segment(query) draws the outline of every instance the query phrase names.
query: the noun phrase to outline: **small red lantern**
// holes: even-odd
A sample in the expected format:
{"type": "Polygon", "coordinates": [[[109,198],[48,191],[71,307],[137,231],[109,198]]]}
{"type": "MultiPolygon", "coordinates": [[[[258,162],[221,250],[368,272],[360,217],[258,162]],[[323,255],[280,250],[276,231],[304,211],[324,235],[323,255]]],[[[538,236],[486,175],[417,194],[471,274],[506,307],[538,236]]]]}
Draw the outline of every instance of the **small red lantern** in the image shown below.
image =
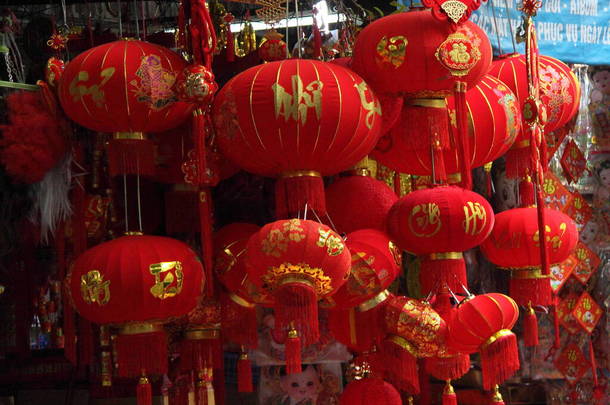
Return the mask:
{"type": "Polygon", "coordinates": [[[145,139],[143,134],[147,132],[159,132],[176,127],[188,117],[192,109],[190,104],[179,102],[173,88],[177,75],[186,65],[183,59],[177,54],[163,47],[145,42],[130,39],[111,42],[90,49],[80,54],[67,65],[59,83],[58,95],[64,111],[69,117],[80,125],[95,131],[114,133],[114,141],[109,144],[109,155],[111,176],[121,173],[147,175],[154,175],[154,154],[153,143],[145,139]]]}
{"type": "Polygon", "coordinates": [[[326,198],[328,214],[339,232],[349,233],[362,229],[373,229],[384,230],[387,213],[398,198],[392,189],[385,183],[368,176],[368,169],[355,169],[354,174],[339,178],[326,188],[326,198]]]}
{"type": "Polygon", "coordinates": [[[460,303],[449,325],[448,342],[448,347],[452,350],[463,353],[480,352],[483,375],[483,385],[485,390],[490,390],[511,376],[519,367],[519,357],[516,337],[510,330],[518,319],[519,313],[517,304],[509,297],[502,294],[492,293],[468,298],[460,303]]]}
{"type": "Polygon", "coordinates": [[[214,120],[220,149],[228,158],[247,171],[266,176],[279,176],[276,186],[276,216],[281,218],[304,211],[306,203],[319,214],[326,213],[322,177],[348,169],[364,157],[373,147],[379,136],[381,111],[377,98],[364,81],[351,71],[338,65],[311,60],[290,59],[279,62],[272,62],[248,69],[230,80],[219,93],[214,102],[214,120]]]}
{"type": "Polygon", "coordinates": [[[339,405],[368,405],[372,404],[379,405],[402,405],[402,400],[400,394],[395,387],[379,378],[364,378],[362,379],[353,381],[346,386],[340,398],[339,405]]]}
{"type": "Polygon", "coordinates": [[[276,29],[271,29],[264,35],[264,39],[259,46],[258,52],[259,56],[263,61],[268,62],[278,61],[283,60],[287,58],[287,46],[286,42],[282,40],[283,35],[275,30],[276,29]]]}
{"type": "Polygon", "coordinates": [[[431,291],[442,289],[445,285],[454,291],[461,290],[467,283],[465,265],[462,253],[480,244],[490,233],[494,223],[493,210],[487,201],[477,193],[454,186],[442,186],[433,188],[414,191],[399,199],[389,212],[387,222],[389,236],[403,249],[421,256],[420,280],[422,284],[422,293],[427,294],[431,291]]]}
{"type": "MultiPolygon", "coordinates": [[[[203,289],[204,275],[201,263],[192,249],[182,242],[165,237],[134,235],[119,238],[91,248],[77,258],[67,280],[73,305],[81,316],[94,323],[121,326],[117,341],[119,375],[123,377],[136,377],[144,373],[161,374],[167,373],[167,339],[161,323],[186,315],[196,306],[203,289]]],[[[147,381],[140,381],[145,386],[147,381]]]]}
{"type": "Polygon", "coordinates": [[[247,270],[252,282],[274,297],[275,321],[276,329],[281,332],[289,331],[286,346],[287,369],[289,373],[300,372],[300,337],[306,345],[316,342],[319,338],[317,301],[332,294],[342,286],[350,275],[351,255],[342,238],[325,225],[309,220],[290,219],[277,221],[266,225],[258,232],[251,237],[247,245],[246,258],[247,270]]]}

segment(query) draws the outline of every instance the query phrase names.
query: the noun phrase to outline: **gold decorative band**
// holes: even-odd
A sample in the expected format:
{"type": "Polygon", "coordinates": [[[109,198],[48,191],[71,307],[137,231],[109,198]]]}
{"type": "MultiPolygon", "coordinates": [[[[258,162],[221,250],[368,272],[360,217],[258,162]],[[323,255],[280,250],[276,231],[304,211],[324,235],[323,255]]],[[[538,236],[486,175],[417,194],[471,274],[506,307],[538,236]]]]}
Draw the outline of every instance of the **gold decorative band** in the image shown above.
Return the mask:
{"type": "Polygon", "coordinates": [[[516,279],[542,279],[551,278],[550,274],[546,275],[547,274],[542,274],[542,269],[539,267],[533,267],[528,269],[513,269],[512,271],[511,278],[516,279]]]}
{"type": "Polygon", "coordinates": [[[312,170],[297,170],[293,171],[287,171],[280,174],[280,178],[284,178],[303,177],[321,177],[321,175],[319,172],[312,170]]]}
{"type": "Polygon", "coordinates": [[[502,329],[492,335],[481,347],[481,349],[483,349],[494,343],[494,342],[503,337],[513,335],[513,331],[506,329],[502,329]]]}
{"type": "Polygon", "coordinates": [[[220,338],[220,325],[209,328],[203,329],[198,329],[186,330],[185,335],[186,339],[193,340],[205,340],[216,339],[220,338]]]}
{"type": "Polygon", "coordinates": [[[432,108],[441,108],[445,109],[447,107],[446,102],[444,98],[415,98],[408,101],[407,104],[411,105],[432,108]]]}
{"type": "Polygon", "coordinates": [[[229,293],[229,298],[238,305],[239,305],[246,308],[252,308],[256,305],[249,302],[241,297],[233,293],[229,293]]]}
{"type": "Polygon", "coordinates": [[[277,286],[281,286],[287,284],[302,284],[308,287],[316,289],[315,288],[315,282],[303,276],[296,275],[292,275],[290,276],[286,276],[282,277],[277,286]]]}
{"type": "Polygon", "coordinates": [[[418,355],[416,350],[414,346],[408,341],[402,337],[397,335],[389,335],[388,340],[397,345],[411,354],[412,356],[417,358],[418,355]]]}
{"type": "Polygon", "coordinates": [[[529,139],[525,139],[512,145],[510,149],[518,149],[528,147],[530,146],[530,141],[529,139]]]}
{"type": "Polygon", "coordinates": [[[145,138],[144,133],[142,132],[116,132],[114,133],[113,134],[113,139],[119,140],[120,139],[144,140],[145,138]]]}
{"type": "Polygon", "coordinates": [[[461,173],[455,173],[451,174],[448,174],[447,177],[447,181],[449,184],[453,184],[458,183],[462,181],[462,178],[461,173]]]}
{"type": "Polygon", "coordinates": [[[372,298],[359,305],[358,304],[357,310],[360,312],[365,312],[376,307],[378,305],[383,302],[390,296],[390,292],[387,290],[383,290],[372,298]]]}
{"type": "Polygon", "coordinates": [[[125,335],[129,335],[149,333],[158,332],[163,330],[163,326],[159,323],[141,322],[136,323],[130,323],[122,326],[119,331],[119,334],[125,335]]]}
{"type": "Polygon", "coordinates": [[[429,255],[429,259],[432,260],[456,260],[463,259],[463,253],[461,252],[441,252],[439,253],[433,253],[429,255]]]}
{"type": "Polygon", "coordinates": [[[128,231],[124,233],[124,236],[142,236],[143,234],[143,232],[137,231],[128,231]]]}
{"type": "Polygon", "coordinates": [[[342,172],[341,175],[344,176],[358,176],[367,177],[371,176],[371,173],[369,169],[360,167],[361,168],[356,168],[342,172]]]}

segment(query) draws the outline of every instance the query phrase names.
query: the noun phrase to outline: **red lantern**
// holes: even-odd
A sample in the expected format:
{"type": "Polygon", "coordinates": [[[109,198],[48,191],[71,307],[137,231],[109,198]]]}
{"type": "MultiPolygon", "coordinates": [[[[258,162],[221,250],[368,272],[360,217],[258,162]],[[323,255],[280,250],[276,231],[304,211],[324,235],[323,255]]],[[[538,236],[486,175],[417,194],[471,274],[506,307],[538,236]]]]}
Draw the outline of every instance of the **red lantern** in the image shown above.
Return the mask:
{"type": "Polygon", "coordinates": [[[501,383],[512,375],[519,367],[519,358],[516,337],[510,330],[518,319],[519,311],[516,303],[509,297],[502,294],[492,293],[468,298],[460,303],[454,316],[449,325],[448,345],[451,350],[464,353],[472,353],[477,351],[481,352],[481,362],[483,373],[483,385],[485,390],[491,390],[497,384],[501,383]]]}
{"type": "Polygon", "coordinates": [[[258,52],[259,56],[263,61],[268,62],[278,61],[283,60],[287,58],[287,47],[286,42],[282,40],[283,35],[278,32],[274,29],[270,29],[264,36],[264,39],[259,46],[258,52]]]}
{"type": "MultiPolygon", "coordinates": [[[[537,210],[534,206],[529,208],[520,208],[508,210],[496,215],[496,223],[492,232],[489,237],[481,246],[481,250],[491,262],[502,268],[513,270],[510,289],[511,297],[520,305],[552,305],[552,300],[550,286],[550,276],[541,274],[540,242],[537,210]]],[[[578,241],[578,233],[575,223],[571,218],[559,211],[545,208],[546,228],[546,234],[544,240],[547,246],[549,264],[554,265],[559,264],[568,258],[575,248],[578,241]]]]}
{"type": "Polygon", "coordinates": [[[318,213],[325,213],[323,186],[321,176],[333,174],[351,167],[370,151],[378,139],[380,127],[380,109],[378,100],[362,79],[352,72],[338,65],[310,60],[289,59],[281,62],[273,62],[251,68],[241,73],[226,84],[214,101],[214,120],[220,148],[227,157],[244,169],[260,175],[280,177],[276,185],[276,216],[283,217],[303,211],[306,203],[318,213]]]}
{"type": "MultiPolygon", "coordinates": [[[[89,321],[100,324],[110,324],[120,326],[121,330],[117,340],[119,375],[125,377],[139,376],[144,373],[167,374],[167,338],[162,327],[162,323],[185,315],[196,306],[203,289],[204,275],[201,263],[195,253],[185,243],[165,237],[135,235],[122,237],[91,248],[77,258],[68,278],[72,301],[77,311],[89,321]]],[[[143,392],[150,388],[144,377],[141,383],[143,392]]]]}
{"type": "MultiPolygon", "coordinates": [[[[521,115],[518,102],[515,96],[509,88],[497,79],[489,75],[485,75],[478,85],[466,92],[466,101],[468,108],[468,127],[471,156],[471,167],[478,167],[496,159],[507,151],[512,145],[521,127],[521,115]]],[[[418,141],[404,134],[404,128],[411,125],[409,114],[402,114],[402,120],[388,134],[383,136],[371,154],[376,159],[383,164],[397,171],[422,176],[428,176],[433,174],[430,149],[418,148],[418,141]]],[[[460,168],[459,159],[454,146],[443,152],[443,158],[444,170],[449,174],[459,173],[460,168]]],[[[446,99],[450,118],[452,139],[456,139],[455,102],[453,97],[446,99]]]]}
{"type": "Polygon", "coordinates": [[[251,237],[247,245],[246,258],[247,270],[253,283],[274,296],[275,322],[277,331],[289,331],[286,346],[287,367],[289,373],[300,372],[300,337],[305,345],[316,342],[319,338],[317,301],[332,294],[340,288],[348,278],[351,264],[351,256],[341,237],[325,225],[309,220],[290,219],[277,221],[266,225],[258,232],[251,237]]]}
{"type": "Polygon", "coordinates": [[[353,381],[346,386],[340,398],[339,405],[367,405],[371,404],[380,405],[402,405],[402,400],[400,394],[392,385],[378,378],[364,378],[362,379],[353,381]]]}
{"type": "Polygon", "coordinates": [[[347,233],[369,228],[373,229],[384,230],[387,213],[398,198],[392,189],[383,182],[369,177],[367,169],[355,169],[356,174],[339,178],[326,189],[327,210],[332,221],[338,231],[347,233]]]}
{"type": "Polygon", "coordinates": [[[422,256],[420,275],[423,295],[446,286],[455,291],[461,290],[462,286],[467,284],[465,266],[462,253],[480,244],[490,233],[494,223],[494,217],[492,209],[488,202],[479,194],[454,186],[445,186],[413,191],[397,201],[389,212],[387,222],[389,236],[403,249],[422,256]]]}
{"type": "Polygon", "coordinates": [[[193,106],[178,101],[173,89],[177,74],[187,65],[180,56],[165,48],[145,42],[134,40],[120,40],[98,46],[81,53],[67,65],[59,83],[58,95],[64,111],[70,118],[79,124],[94,131],[115,133],[115,141],[109,144],[109,154],[111,175],[122,173],[133,174],[154,175],[154,151],[152,142],[145,140],[142,134],[148,132],[159,132],[176,127],[189,116],[193,106]]]}
{"type": "Polygon", "coordinates": [[[400,93],[414,98],[447,97],[453,93],[455,81],[464,81],[471,87],[485,74],[491,63],[492,52],[490,43],[485,33],[472,22],[463,23],[456,31],[449,25],[434,18],[430,9],[393,14],[374,21],[359,33],[355,44],[351,67],[359,74],[379,93],[400,93]],[[456,47],[461,50],[459,61],[452,58],[456,54],[445,50],[456,47]]]}

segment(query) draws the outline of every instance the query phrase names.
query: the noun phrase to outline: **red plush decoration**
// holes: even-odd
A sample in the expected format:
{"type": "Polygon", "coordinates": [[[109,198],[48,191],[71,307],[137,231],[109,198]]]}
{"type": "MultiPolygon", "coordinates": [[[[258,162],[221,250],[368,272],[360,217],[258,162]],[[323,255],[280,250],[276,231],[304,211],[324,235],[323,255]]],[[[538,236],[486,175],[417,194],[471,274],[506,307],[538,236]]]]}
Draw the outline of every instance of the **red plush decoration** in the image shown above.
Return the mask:
{"type": "Polygon", "coordinates": [[[186,67],[177,75],[175,82],[175,91],[177,96],[180,101],[201,105],[207,105],[211,103],[214,95],[218,89],[218,85],[215,81],[214,75],[212,71],[203,65],[194,64],[186,67]]]}
{"type": "Polygon", "coordinates": [[[219,93],[214,102],[214,119],[219,147],[226,156],[245,170],[265,176],[279,176],[276,186],[276,216],[280,218],[292,215],[304,210],[306,204],[320,214],[325,213],[324,192],[321,176],[333,174],[353,166],[372,149],[379,136],[381,110],[377,98],[364,81],[351,71],[338,65],[311,60],[290,59],[282,62],[272,62],[248,69],[230,80],[219,93]]]}
{"type": "Polygon", "coordinates": [[[282,39],[283,35],[274,29],[270,29],[264,36],[264,40],[260,44],[258,50],[259,57],[266,62],[270,62],[283,60],[287,58],[287,47],[286,43],[282,39]]]}
{"type": "Polygon", "coordinates": [[[349,275],[351,262],[350,252],[340,236],[323,224],[308,220],[291,219],[277,221],[266,225],[258,232],[251,237],[247,245],[246,258],[247,271],[253,283],[274,296],[275,328],[280,333],[288,332],[287,353],[287,368],[291,370],[300,370],[300,362],[295,356],[301,351],[291,344],[298,339],[301,344],[306,345],[316,342],[319,338],[317,301],[334,293],[344,284],[349,275]]]}
{"type": "Polygon", "coordinates": [[[186,329],[184,333],[184,338],[180,343],[180,370],[184,372],[195,371],[199,373],[203,370],[210,368],[221,369],[223,364],[222,349],[222,343],[220,334],[221,330],[221,306],[218,301],[211,299],[207,299],[201,301],[193,310],[188,313],[186,329]]]}
{"type": "Polygon", "coordinates": [[[62,135],[60,124],[49,112],[38,92],[14,92],[7,97],[8,116],[10,124],[2,127],[2,138],[0,142],[0,161],[5,167],[9,175],[17,182],[31,184],[41,181],[47,172],[51,170],[66,153],[66,141],[62,135]]]}
{"type": "Polygon", "coordinates": [[[379,378],[364,378],[362,379],[353,381],[346,386],[340,398],[339,405],[402,405],[401,395],[395,387],[379,378]]]}
{"type": "MultiPolygon", "coordinates": [[[[548,56],[540,55],[538,59],[539,63],[540,91],[540,101],[546,109],[546,121],[543,132],[548,133],[563,126],[576,114],[580,101],[580,86],[577,79],[568,66],[561,62],[548,56]]],[[[498,60],[493,62],[489,74],[496,77],[506,84],[515,94],[522,110],[528,95],[528,85],[525,55],[517,54],[502,55],[498,60]]],[[[507,176],[513,178],[520,177],[532,172],[530,160],[530,142],[526,131],[521,131],[507,155],[507,176]]]]}
{"type": "Polygon", "coordinates": [[[452,94],[455,81],[466,82],[469,87],[474,86],[487,71],[491,63],[492,52],[490,43],[485,33],[473,23],[467,21],[455,31],[451,26],[434,18],[430,9],[393,14],[374,21],[359,33],[354,47],[351,68],[365,79],[378,93],[401,93],[410,97],[421,98],[443,98],[452,94]],[[463,45],[462,62],[457,65],[450,55],[445,54],[445,46],[463,45]]]}
{"type": "MultiPolygon", "coordinates": [[[[485,75],[478,85],[466,92],[466,102],[468,109],[468,128],[471,156],[471,167],[478,167],[496,159],[507,151],[512,146],[521,127],[521,114],[518,101],[510,89],[497,79],[489,75],[485,75]]],[[[390,132],[383,136],[371,154],[374,158],[386,166],[401,172],[423,176],[430,176],[432,172],[431,157],[430,149],[420,148],[418,140],[405,134],[405,128],[412,125],[412,116],[406,112],[390,132]],[[416,158],[406,158],[412,156],[416,158]]],[[[448,174],[459,173],[459,161],[456,151],[455,141],[451,142],[452,147],[446,150],[442,154],[444,169],[448,174]]],[[[454,97],[449,97],[446,102],[450,119],[450,133],[454,141],[457,135],[457,125],[455,117],[455,102],[454,97]]],[[[435,171],[439,170],[437,161],[435,161],[435,171]]],[[[385,109],[382,101],[382,110],[385,116],[385,109]]]]}
{"type": "Polygon", "coordinates": [[[485,390],[490,390],[511,376],[519,367],[519,358],[516,337],[510,330],[518,319],[519,313],[517,304],[509,297],[501,294],[491,293],[465,299],[458,307],[455,316],[449,324],[448,347],[452,350],[463,353],[471,353],[479,351],[481,355],[481,362],[483,373],[483,386],[485,390]]]}
{"type": "Polygon", "coordinates": [[[45,81],[51,88],[55,90],[62,75],[65,68],[65,63],[63,60],[53,57],[48,60],[45,72],[45,81]]]}
{"type": "MultiPolygon", "coordinates": [[[[326,200],[328,213],[338,232],[348,233],[367,228],[384,230],[387,213],[398,198],[392,189],[385,183],[375,179],[363,173],[339,178],[326,189],[326,200]]],[[[365,171],[367,169],[359,169],[365,171]]]]}
{"type": "Polygon", "coordinates": [[[77,258],[68,277],[72,302],[81,316],[95,323],[121,325],[122,329],[117,339],[119,376],[132,377],[140,376],[142,372],[163,374],[167,372],[167,338],[162,328],[161,323],[186,314],[196,306],[203,287],[204,279],[202,266],[196,254],[184,243],[166,237],[135,235],[119,238],[99,245],[87,251],[77,258]]]}
{"type": "MultiPolygon", "coordinates": [[[[491,262],[502,268],[513,270],[510,288],[511,297],[520,305],[552,305],[551,299],[550,276],[541,272],[541,257],[537,207],[511,209],[496,215],[496,223],[492,232],[489,237],[481,246],[481,250],[491,262]]],[[[553,266],[566,260],[575,248],[578,241],[578,233],[575,223],[571,218],[559,211],[545,208],[546,228],[547,232],[545,238],[548,254],[548,263],[553,266]]]]}
{"type": "Polygon", "coordinates": [[[479,194],[454,186],[443,186],[414,191],[402,198],[393,206],[388,215],[387,224],[389,235],[402,249],[421,256],[420,280],[423,295],[447,286],[454,291],[461,291],[463,285],[467,285],[465,264],[461,253],[480,244],[490,233],[494,223],[494,217],[492,209],[488,202],[479,194]]]}

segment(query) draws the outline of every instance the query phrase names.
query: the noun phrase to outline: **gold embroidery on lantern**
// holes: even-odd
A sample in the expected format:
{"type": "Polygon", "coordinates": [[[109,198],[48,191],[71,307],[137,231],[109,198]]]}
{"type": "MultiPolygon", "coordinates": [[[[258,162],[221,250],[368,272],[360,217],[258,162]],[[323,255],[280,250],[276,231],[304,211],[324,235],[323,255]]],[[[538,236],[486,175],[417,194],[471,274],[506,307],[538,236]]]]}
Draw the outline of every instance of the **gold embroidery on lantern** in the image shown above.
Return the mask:
{"type": "Polygon", "coordinates": [[[100,72],[101,81],[100,82],[87,87],[86,85],[82,84],[79,85],[79,82],[85,82],[89,80],[89,73],[85,71],[80,71],[71,82],[69,86],[69,92],[73,97],[73,101],[77,102],[82,100],[84,96],[90,95],[92,100],[98,108],[101,108],[103,103],[105,100],[105,94],[102,88],[112,77],[115,72],[115,67],[108,67],[100,72]]]}
{"type": "Polygon", "coordinates": [[[140,65],[135,73],[140,80],[139,82],[135,79],[128,83],[134,87],[133,92],[139,102],[147,103],[153,110],[160,110],[178,100],[172,88],[177,77],[169,70],[163,67],[159,55],[142,55],[140,65]]]}
{"type": "Polygon", "coordinates": [[[380,287],[376,276],[376,272],[371,267],[375,261],[375,256],[370,256],[364,252],[357,252],[351,256],[351,271],[347,283],[347,288],[351,295],[364,295],[372,293],[380,287]]]}
{"type": "Polygon", "coordinates": [[[412,300],[408,300],[403,307],[399,314],[397,325],[398,333],[403,336],[417,336],[421,340],[427,342],[434,342],[438,337],[437,332],[440,328],[441,323],[440,316],[429,306],[412,300]]]}
{"type": "Polygon", "coordinates": [[[304,231],[301,225],[300,219],[292,219],[284,222],[282,225],[282,230],[276,229],[271,230],[261,242],[261,249],[267,256],[279,257],[281,253],[286,251],[287,246],[290,241],[298,243],[302,241],[305,237],[304,231]]]}
{"type": "MultiPolygon", "coordinates": [[[[559,234],[553,235],[555,236],[550,236],[552,230],[550,226],[548,225],[545,226],[545,232],[546,236],[545,239],[547,243],[549,243],[552,249],[556,250],[560,248],[562,244],[562,238],[565,233],[567,229],[567,224],[562,222],[559,226],[559,234]]],[[[536,246],[540,246],[540,240],[539,231],[537,230],[534,234],[532,238],[536,246]]]]}
{"type": "Polygon", "coordinates": [[[302,79],[297,75],[293,75],[291,79],[292,89],[292,94],[286,91],[284,87],[277,83],[272,84],[272,89],[274,93],[275,113],[276,118],[283,115],[285,121],[292,119],[305,125],[307,121],[309,108],[314,108],[315,113],[318,120],[320,119],[322,103],[322,94],[323,82],[319,80],[315,80],[304,86],[302,79]]]}
{"type": "Polygon", "coordinates": [[[408,225],[411,232],[418,237],[432,237],[438,233],[442,226],[439,206],[435,203],[422,203],[413,207],[408,220],[408,225]]]}
{"type": "Polygon", "coordinates": [[[379,62],[392,64],[396,68],[400,67],[404,63],[407,44],[408,46],[408,41],[406,37],[400,35],[391,37],[388,40],[387,36],[383,36],[377,44],[377,54],[378,56],[377,61],[379,62]]]}
{"type": "Polygon", "coordinates": [[[472,236],[480,234],[484,228],[487,220],[485,208],[478,202],[474,202],[469,201],[463,207],[465,219],[462,223],[465,233],[472,236]]]}
{"type": "Polygon", "coordinates": [[[290,263],[283,263],[277,267],[270,267],[267,272],[263,277],[264,287],[271,291],[277,287],[287,283],[305,283],[314,288],[318,296],[324,296],[332,291],[331,278],[325,275],[321,268],[313,268],[305,263],[301,263],[294,265],[290,263]]]}
{"type": "Polygon", "coordinates": [[[335,235],[332,230],[323,230],[322,228],[318,228],[319,236],[317,243],[316,243],[318,247],[326,247],[328,255],[332,256],[336,256],[341,254],[345,247],[342,240],[339,236],[335,235]]]}
{"type": "Polygon", "coordinates": [[[104,280],[103,274],[97,270],[92,270],[81,276],[81,293],[84,301],[89,304],[97,303],[100,306],[106,305],[110,299],[110,280],[104,280]]]}
{"type": "Polygon", "coordinates": [[[155,277],[155,284],[150,289],[151,294],[155,297],[163,300],[164,299],[176,296],[181,292],[183,284],[183,278],[182,263],[179,261],[170,261],[151,264],[149,268],[150,273],[155,277]]]}
{"type": "Polygon", "coordinates": [[[380,116],[382,115],[382,113],[379,101],[374,100],[369,102],[367,98],[368,87],[364,81],[353,86],[357,89],[359,94],[362,107],[367,111],[365,118],[365,124],[369,130],[372,128],[374,120],[376,114],[380,116]]]}
{"type": "Polygon", "coordinates": [[[481,53],[477,46],[465,35],[460,32],[456,32],[449,35],[445,41],[438,46],[435,55],[438,61],[454,76],[464,76],[468,74],[473,67],[477,64],[481,57],[481,53]]]}
{"type": "Polygon", "coordinates": [[[401,251],[394,242],[390,241],[389,242],[388,247],[396,265],[401,266],[402,264],[402,253],[401,251]]]}

